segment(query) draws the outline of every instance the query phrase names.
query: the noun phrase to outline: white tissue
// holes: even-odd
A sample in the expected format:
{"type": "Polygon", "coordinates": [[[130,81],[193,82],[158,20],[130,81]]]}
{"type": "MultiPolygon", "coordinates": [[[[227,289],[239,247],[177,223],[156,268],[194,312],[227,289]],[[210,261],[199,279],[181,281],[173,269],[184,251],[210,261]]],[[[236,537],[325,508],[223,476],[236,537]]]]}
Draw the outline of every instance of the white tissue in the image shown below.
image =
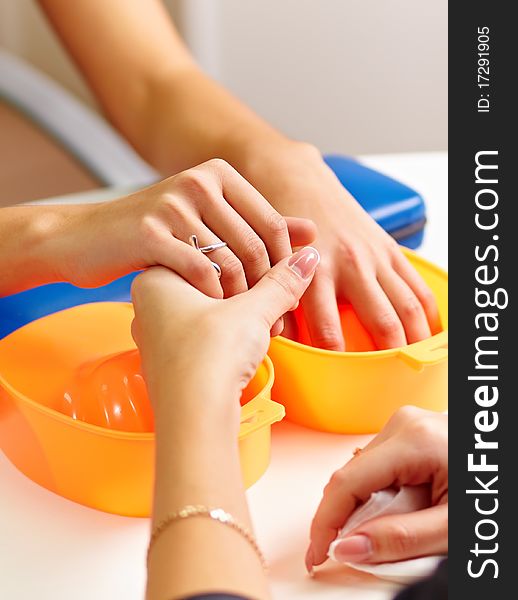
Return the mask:
{"type": "MultiPolygon", "coordinates": [[[[337,538],[331,543],[328,553],[329,558],[336,561],[334,552],[337,544],[352,531],[364,523],[377,517],[414,512],[430,506],[430,494],[429,487],[425,485],[419,486],[403,486],[399,491],[389,488],[372,494],[368,501],[358,508],[350,517],[338,534],[337,538]]],[[[431,556],[402,561],[376,564],[348,563],[349,567],[372,574],[380,578],[401,583],[408,583],[426,576],[433,572],[441,559],[441,556],[431,556]]]]}

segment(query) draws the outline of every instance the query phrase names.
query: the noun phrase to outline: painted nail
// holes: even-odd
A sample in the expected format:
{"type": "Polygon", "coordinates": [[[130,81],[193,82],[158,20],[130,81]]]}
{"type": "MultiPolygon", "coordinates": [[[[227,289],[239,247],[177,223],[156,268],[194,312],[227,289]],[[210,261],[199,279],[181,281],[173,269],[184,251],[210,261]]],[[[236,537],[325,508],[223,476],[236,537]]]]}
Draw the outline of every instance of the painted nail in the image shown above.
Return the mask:
{"type": "Polygon", "coordinates": [[[335,545],[333,551],[335,559],[340,562],[361,562],[370,558],[372,554],[372,544],[370,539],[364,535],[355,535],[342,540],[335,545]]]}
{"type": "Polygon", "coordinates": [[[311,543],[306,553],[305,560],[305,564],[307,571],[310,576],[313,576],[314,572],[313,568],[314,562],[314,558],[313,551],[311,543]]]}
{"type": "Polygon", "coordinates": [[[291,257],[288,263],[292,270],[296,272],[301,277],[304,279],[309,279],[313,274],[320,261],[320,256],[317,250],[313,247],[307,246],[300,250],[291,257]]]}

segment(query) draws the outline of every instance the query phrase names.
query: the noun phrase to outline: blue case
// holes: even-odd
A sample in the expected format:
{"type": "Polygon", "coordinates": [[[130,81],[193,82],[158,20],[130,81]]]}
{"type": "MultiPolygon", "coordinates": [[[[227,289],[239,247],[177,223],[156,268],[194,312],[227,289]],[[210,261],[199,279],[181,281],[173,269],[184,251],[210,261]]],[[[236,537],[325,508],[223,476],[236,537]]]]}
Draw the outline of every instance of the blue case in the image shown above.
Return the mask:
{"type": "Polygon", "coordinates": [[[130,295],[131,283],[138,273],[135,272],[118,279],[106,285],[95,288],[80,288],[67,283],[57,283],[44,285],[15,294],[0,298],[0,340],[13,331],[32,321],[47,315],[81,304],[106,301],[113,301],[130,302],[130,295]]]}
{"type": "MultiPolygon", "coordinates": [[[[425,218],[425,211],[423,199],[412,189],[392,179],[363,165],[351,158],[340,156],[326,156],[325,161],[334,171],[341,182],[370,214],[383,227],[400,243],[415,249],[422,241],[425,218]]],[[[86,289],[63,283],[45,285],[0,299],[0,339],[27,323],[44,316],[76,305],[100,301],[130,301],[131,282],[138,273],[132,273],[104,286],[86,289]]]]}
{"type": "Polygon", "coordinates": [[[422,243],[426,218],[425,205],[421,196],[413,189],[389,177],[366,166],[351,158],[337,155],[324,156],[325,161],[334,172],[340,181],[375,220],[393,237],[401,244],[415,250],[422,243]]]}

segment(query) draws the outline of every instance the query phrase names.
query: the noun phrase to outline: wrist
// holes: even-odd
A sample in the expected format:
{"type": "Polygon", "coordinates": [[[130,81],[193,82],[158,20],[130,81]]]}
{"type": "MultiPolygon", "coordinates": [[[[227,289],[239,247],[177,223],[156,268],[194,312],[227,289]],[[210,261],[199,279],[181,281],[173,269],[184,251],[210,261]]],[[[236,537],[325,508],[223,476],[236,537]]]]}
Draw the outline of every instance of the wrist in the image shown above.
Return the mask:
{"type": "Polygon", "coordinates": [[[221,369],[210,367],[203,367],[201,362],[196,361],[196,372],[189,372],[183,367],[177,368],[172,364],[165,366],[161,373],[146,374],[146,379],[154,410],[157,435],[167,437],[174,431],[199,431],[202,436],[211,431],[224,438],[234,438],[239,429],[240,413],[240,399],[241,391],[238,381],[221,369]]]}
{"type": "MultiPolygon", "coordinates": [[[[91,274],[88,267],[94,256],[99,250],[105,238],[101,227],[104,219],[97,219],[100,204],[81,204],[70,206],[57,207],[57,217],[52,235],[47,235],[42,245],[42,254],[54,267],[55,281],[64,281],[78,285],[92,285],[91,274]]],[[[108,220],[106,215],[104,222],[108,220]]]]}
{"type": "Polygon", "coordinates": [[[64,225],[67,219],[66,206],[28,206],[5,209],[7,220],[9,224],[9,235],[2,236],[6,241],[4,256],[8,265],[8,271],[14,274],[13,279],[1,277],[2,292],[12,293],[26,288],[62,280],[62,270],[63,254],[54,250],[59,244],[63,236],[64,225]]]}
{"type": "Polygon", "coordinates": [[[244,153],[239,171],[270,203],[282,216],[309,216],[307,204],[311,204],[321,197],[322,183],[330,175],[320,152],[315,146],[302,142],[289,140],[280,144],[266,145],[259,147],[251,147],[250,151],[244,153]]]}
{"type": "Polygon", "coordinates": [[[239,163],[239,170],[252,184],[259,188],[269,182],[270,186],[284,186],[293,181],[308,183],[312,177],[312,173],[321,169],[323,165],[322,155],[316,147],[307,143],[284,138],[280,141],[256,144],[252,143],[243,150],[239,163]]]}

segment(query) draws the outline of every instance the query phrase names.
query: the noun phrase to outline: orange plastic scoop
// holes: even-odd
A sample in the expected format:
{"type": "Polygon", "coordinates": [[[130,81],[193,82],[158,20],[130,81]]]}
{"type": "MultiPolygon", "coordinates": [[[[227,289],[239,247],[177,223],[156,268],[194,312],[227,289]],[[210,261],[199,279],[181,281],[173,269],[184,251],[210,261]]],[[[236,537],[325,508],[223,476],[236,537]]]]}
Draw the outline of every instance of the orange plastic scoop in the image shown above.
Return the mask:
{"type": "Polygon", "coordinates": [[[63,395],[63,405],[60,411],[73,418],[106,428],[132,432],[153,432],[153,412],[141,370],[140,354],[136,350],[116,354],[103,359],[81,365],[66,388],[63,395]]]}

